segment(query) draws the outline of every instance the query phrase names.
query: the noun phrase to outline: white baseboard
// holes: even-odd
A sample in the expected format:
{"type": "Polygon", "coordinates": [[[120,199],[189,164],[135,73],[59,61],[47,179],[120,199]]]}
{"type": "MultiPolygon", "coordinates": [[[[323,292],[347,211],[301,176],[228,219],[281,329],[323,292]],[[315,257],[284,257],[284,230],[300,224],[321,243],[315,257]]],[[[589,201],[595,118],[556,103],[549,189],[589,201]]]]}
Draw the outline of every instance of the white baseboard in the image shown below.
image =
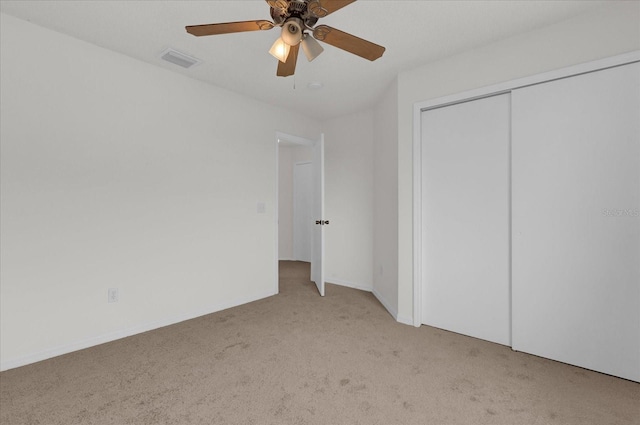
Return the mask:
{"type": "Polygon", "coordinates": [[[372,293],[391,315],[397,322],[398,318],[398,315],[396,310],[391,307],[391,306],[386,300],[377,290],[373,289],[372,293]]]}
{"type": "Polygon", "coordinates": [[[217,304],[195,311],[171,317],[148,323],[138,325],[64,345],[29,354],[19,357],[0,362],[0,371],[16,368],[40,361],[105,343],[174,324],[248,303],[272,296],[277,294],[272,291],[269,291],[217,304]]]}
{"type": "Polygon", "coordinates": [[[414,326],[413,317],[399,316],[395,319],[400,323],[408,325],[413,326],[414,326]]]}
{"type": "Polygon", "coordinates": [[[326,283],[333,284],[341,286],[343,286],[368,292],[372,292],[372,288],[371,286],[363,285],[343,280],[339,279],[332,278],[331,281],[326,281],[326,283]]]}
{"type": "MultiPolygon", "coordinates": [[[[390,304],[374,289],[370,286],[366,286],[343,280],[333,278],[329,283],[352,288],[368,292],[371,292],[396,321],[400,321],[396,310],[392,308],[390,304]]],[[[406,324],[414,324],[411,322],[406,322],[406,324]]]]}

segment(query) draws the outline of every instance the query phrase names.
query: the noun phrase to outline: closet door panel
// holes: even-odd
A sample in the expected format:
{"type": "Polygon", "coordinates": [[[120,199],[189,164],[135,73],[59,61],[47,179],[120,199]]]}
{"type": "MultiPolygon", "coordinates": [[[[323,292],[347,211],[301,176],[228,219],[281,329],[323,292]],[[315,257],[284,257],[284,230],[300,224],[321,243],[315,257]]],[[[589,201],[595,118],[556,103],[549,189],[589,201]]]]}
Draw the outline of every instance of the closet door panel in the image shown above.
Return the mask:
{"type": "Polygon", "coordinates": [[[422,323],[429,325],[510,346],[509,238],[509,93],[426,111],[422,115],[422,178],[423,278],[422,323]]]}
{"type": "Polygon", "coordinates": [[[633,380],[640,381],[640,64],[636,63],[524,88],[512,91],[512,227],[512,342],[515,349],[633,380]]]}

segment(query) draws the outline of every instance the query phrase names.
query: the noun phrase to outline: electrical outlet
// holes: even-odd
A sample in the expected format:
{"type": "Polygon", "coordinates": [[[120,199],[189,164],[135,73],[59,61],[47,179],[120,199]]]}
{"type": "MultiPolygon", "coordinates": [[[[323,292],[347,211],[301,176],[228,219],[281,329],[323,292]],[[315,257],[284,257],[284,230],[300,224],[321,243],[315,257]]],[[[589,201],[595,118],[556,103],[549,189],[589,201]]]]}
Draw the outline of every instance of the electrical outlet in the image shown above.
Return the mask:
{"type": "Polygon", "coordinates": [[[119,299],[118,288],[109,288],[108,291],[108,301],[109,303],[113,303],[118,302],[119,299]]]}

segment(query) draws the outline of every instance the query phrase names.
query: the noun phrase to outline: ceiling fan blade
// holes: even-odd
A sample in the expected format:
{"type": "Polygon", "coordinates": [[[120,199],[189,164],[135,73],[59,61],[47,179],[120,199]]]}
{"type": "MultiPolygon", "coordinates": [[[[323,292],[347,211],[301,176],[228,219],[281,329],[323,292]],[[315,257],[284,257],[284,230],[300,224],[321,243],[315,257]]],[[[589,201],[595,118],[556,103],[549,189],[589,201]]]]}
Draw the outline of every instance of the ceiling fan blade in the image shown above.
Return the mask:
{"type": "Polygon", "coordinates": [[[275,9],[282,10],[287,10],[289,5],[287,0],[266,0],[270,7],[275,9]]]}
{"type": "Polygon", "coordinates": [[[291,46],[289,54],[285,63],[278,61],[277,76],[286,77],[294,74],[296,66],[297,60],[300,44],[296,44],[298,45],[291,46]]]}
{"type": "Polygon", "coordinates": [[[376,44],[336,29],[325,25],[320,25],[314,28],[313,34],[314,38],[366,59],[373,61],[381,57],[385,51],[385,47],[376,44]]]}
{"type": "Polygon", "coordinates": [[[328,15],[350,4],[355,2],[357,0],[313,0],[308,3],[308,10],[315,16],[320,18],[328,15]]]}
{"type": "Polygon", "coordinates": [[[275,26],[272,22],[264,20],[256,20],[254,21],[247,21],[200,25],[186,26],[185,28],[187,32],[195,36],[203,36],[224,34],[231,33],[252,31],[265,30],[270,30],[275,26]]]}

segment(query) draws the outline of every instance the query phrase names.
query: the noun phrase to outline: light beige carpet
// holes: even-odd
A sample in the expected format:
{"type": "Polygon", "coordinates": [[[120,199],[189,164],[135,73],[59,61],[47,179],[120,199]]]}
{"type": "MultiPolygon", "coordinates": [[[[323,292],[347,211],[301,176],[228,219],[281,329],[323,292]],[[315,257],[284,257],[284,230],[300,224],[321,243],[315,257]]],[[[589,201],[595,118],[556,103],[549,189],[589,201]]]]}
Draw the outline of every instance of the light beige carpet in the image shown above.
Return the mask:
{"type": "Polygon", "coordinates": [[[319,424],[399,424],[536,424],[589,425],[640,424],[640,384],[521,353],[513,352],[510,348],[428,327],[415,328],[396,323],[370,293],[328,284],[326,298],[320,298],[313,284],[308,281],[308,265],[303,263],[282,263],[280,294],[257,302],[5,372],[0,374],[0,420],[2,424],[319,424]]]}

